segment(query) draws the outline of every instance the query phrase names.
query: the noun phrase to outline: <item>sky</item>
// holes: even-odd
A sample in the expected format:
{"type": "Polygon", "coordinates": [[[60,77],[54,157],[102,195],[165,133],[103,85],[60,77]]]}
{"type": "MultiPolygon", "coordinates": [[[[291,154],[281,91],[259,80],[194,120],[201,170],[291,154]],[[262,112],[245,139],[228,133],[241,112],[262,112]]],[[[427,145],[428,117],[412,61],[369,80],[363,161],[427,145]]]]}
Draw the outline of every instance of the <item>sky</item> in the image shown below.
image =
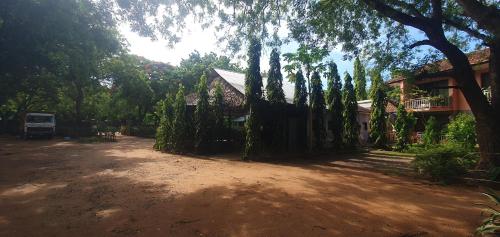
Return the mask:
{"type": "MultiPolygon", "coordinates": [[[[125,24],[119,25],[119,30],[129,44],[129,49],[130,53],[142,56],[148,59],[161,62],[168,63],[172,65],[178,66],[181,60],[188,57],[190,53],[196,50],[202,54],[213,52],[219,54],[223,54],[223,49],[224,45],[218,45],[215,30],[211,28],[202,29],[198,24],[187,22],[186,30],[182,36],[181,41],[170,48],[167,42],[159,37],[159,40],[154,41],[147,37],[141,37],[136,33],[131,31],[130,27],[125,24]]],[[[337,63],[339,71],[341,75],[346,71],[352,74],[353,68],[352,62],[342,60],[343,53],[336,50],[331,53],[327,60],[333,60],[337,63]]],[[[269,58],[270,50],[263,50],[263,54],[261,58],[261,69],[263,72],[269,70],[269,58]]],[[[294,52],[298,47],[297,42],[292,42],[281,47],[281,54],[294,52]]],[[[237,61],[236,58],[233,62],[238,63],[245,68],[247,62],[241,61],[237,61]]],[[[280,35],[286,35],[287,31],[282,31],[280,35]]],[[[286,63],[282,61],[282,65],[286,63]]]]}

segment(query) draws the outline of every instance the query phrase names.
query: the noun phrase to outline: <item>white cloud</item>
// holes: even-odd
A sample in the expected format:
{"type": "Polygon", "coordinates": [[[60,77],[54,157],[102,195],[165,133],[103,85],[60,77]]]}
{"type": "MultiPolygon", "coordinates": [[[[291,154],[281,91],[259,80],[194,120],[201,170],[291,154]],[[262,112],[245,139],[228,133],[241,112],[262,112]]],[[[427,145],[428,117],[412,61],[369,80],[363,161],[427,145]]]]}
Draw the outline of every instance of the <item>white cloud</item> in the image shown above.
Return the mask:
{"type": "MultiPolygon", "coordinates": [[[[147,37],[143,37],[132,31],[128,25],[124,24],[119,26],[119,31],[128,42],[130,53],[145,57],[151,60],[169,63],[172,65],[178,65],[183,58],[188,58],[189,54],[196,50],[202,54],[214,52],[222,56],[224,45],[218,45],[217,38],[214,27],[209,27],[204,29],[197,23],[188,21],[186,25],[186,30],[181,37],[181,41],[170,48],[167,41],[163,39],[153,40],[147,37]]],[[[331,53],[329,59],[333,59],[338,65],[339,71],[342,76],[344,71],[352,72],[352,62],[348,61],[343,61],[341,55],[340,48],[336,47],[331,53]]],[[[269,63],[270,49],[264,49],[261,59],[261,72],[269,70],[269,63]]],[[[294,52],[298,47],[298,43],[293,41],[288,44],[281,47],[281,53],[294,52]]],[[[285,37],[289,33],[286,24],[283,24],[278,33],[281,37],[285,37]]],[[[235,58],[233,62],[238,63],[243,67],[247,66],[245,61],[239,61],[235,58]]],[[[286,63],[282,61],[283,66],[286,63]]]]}
{"type": "Polygon", "coordinates": [[[152,40],[147,37],[143,37],[132,31],[128,25],[122,24],[119,28],[120,32],[129,43],[129,49],[130,53],[142,56],[149,59],[162,62],[169,63],[173,65],[178,65],[182,58],[187,58],[191,52],[195,50],[199,51],[201,54],[220,51],[217,46],[215,34],[208,29],[203,30],[200,25],[192,23],[188,23],[186,32],[183,34],[179,43],[175,44],[173,48],[168,47],[168,42],[160,37],[158,40],[152,40]]]}

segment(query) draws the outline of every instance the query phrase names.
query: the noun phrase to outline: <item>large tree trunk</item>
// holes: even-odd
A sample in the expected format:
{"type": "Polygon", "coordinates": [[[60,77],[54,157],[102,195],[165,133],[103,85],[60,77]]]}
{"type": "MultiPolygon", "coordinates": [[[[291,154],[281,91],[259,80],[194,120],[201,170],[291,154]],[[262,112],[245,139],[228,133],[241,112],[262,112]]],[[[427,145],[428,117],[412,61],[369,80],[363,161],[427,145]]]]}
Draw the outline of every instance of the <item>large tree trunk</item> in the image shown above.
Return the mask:
{"type": "MultiPolygon", "coordinates": [[[[363,0],[368,6],[386,17],[390,18],[402,24],[413,27],[422,31],[427,35],[428,39],[417,42],[413,46],[429,45],[437,49],[443,53],[450,62],[453,67],[453,76],[471,109],[476,119],[477,127],[476,128],[481,157],[480,165],[484,167],[490,164],[500,167],[500,126],[497,124],[500,120],[500,110],[497,99],[498,92],[497,85],[498,79],[497,74],[500,69],[497,55],[500,51],[500,44],[498,40],[494,43],[490,45],[492,56],[490,64],[490,70],[492,70],[492,84],[495,84],[492,93],[493,104],[491,106],[475,79],[473,70],[466,55],[456,46],[448,41],[444,33],[443,26],[442,1],[432,1],[432,16],[428,18],[421,15],[417,16],[409,15],[390,6],[379,0],[363,0]]],[[[476,21],[480,27],[491,32],[496,36],[500,35],[500,27],[496,23],[500,17],[499,10],[493,7],[488,7],[476,0],[460,0],[458,1],[464,8],[466,13],[476,21]]]]}
{"type": "Polygon", "coordinates": [[[476,121],[476,129],[478,137],[479,148],[481,157],[478,167],[482,168],[486,168],[492,165],[496,167],[500,167],[500,126],[496,125],[500,120],[500,116],[493,117],[488,115],[483,115],[475,115],[476,121]]]}
{"type": "Polygon", "coordinates": [[[491,86],[491,105],[496,111],[500,111],[500,80],[499,76],[500,68],[500,38],[494,42],[490,43],[490,51],[489,74],[491,86]]]}
{"type": "Polygon", "coordinates": [[[498,124],[500,121],[500,94],[499,81],[500,61],[499,57],[500,53],[500,40],[497,40],[490,44],[489,76],[491,85],[491,108],[489,111],[492,115],[480,116],[476,116],[478,142],[480,146],[481,158],[480,166],[486,167],[489,162],[495,166],[500,168],[500,127],[498,124]]]}
{"type": "MultiPolygon", "coordinates": [[[[446,55],[453,67],[453,74],[458,84],[476,119],[476,128],[478,140],[481,159],[479,163],[479,167],[487,167],[491,165],[500,166],[500,126],[496,126],[500,119],[500,114],[498,109],[491,106],[475,79],[473,70],[466,55],[456,46],[446,41],[441,41],[436,45],[438,49],[446,55]]],[[[498,67],[498,65],[494,65],[493,70],[498,67]]]]}

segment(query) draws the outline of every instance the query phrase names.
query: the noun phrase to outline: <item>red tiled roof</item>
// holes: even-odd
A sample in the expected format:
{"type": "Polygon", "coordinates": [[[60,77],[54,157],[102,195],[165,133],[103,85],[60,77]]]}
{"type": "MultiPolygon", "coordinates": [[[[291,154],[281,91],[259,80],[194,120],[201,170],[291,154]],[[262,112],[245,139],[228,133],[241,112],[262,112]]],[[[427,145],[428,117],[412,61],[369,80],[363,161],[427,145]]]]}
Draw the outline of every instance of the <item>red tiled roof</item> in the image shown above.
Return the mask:
{"type": "MultiPolygon", "coordinates": [[[[490,48],[483,48],[485,49],[478,50],[467,54],[467,56],[471,65],[475,65],[485,63],[489,61],[490,52],[490,48]]],[[[425,65],[416,71],[424,71],[431,70],[435,72],[441,72],[448,71],[452,69],[452,66],[448,59],[444,59],[430,64],[425,65]]],[[[404,77],[400,75],[396,75],[391,79],[386,82],[389,84],[396,82],[398,82],[404,79],[404,77]]]]}
{"type": "MultiPolygon", "coordinates": [[[[489,61],[490,51],[489,47],[484,49],[478,50],[467,54],[467,56],[471,65],[475,65],[487,62],[489,61]]],[[[427,69],[428,67],[432,67],[432,69],[435,69],[439,71],[444,71],[451,70],[452,66],[449,60],[441,60],[429,65],[424,66],[424,69],[427,69]]]]}

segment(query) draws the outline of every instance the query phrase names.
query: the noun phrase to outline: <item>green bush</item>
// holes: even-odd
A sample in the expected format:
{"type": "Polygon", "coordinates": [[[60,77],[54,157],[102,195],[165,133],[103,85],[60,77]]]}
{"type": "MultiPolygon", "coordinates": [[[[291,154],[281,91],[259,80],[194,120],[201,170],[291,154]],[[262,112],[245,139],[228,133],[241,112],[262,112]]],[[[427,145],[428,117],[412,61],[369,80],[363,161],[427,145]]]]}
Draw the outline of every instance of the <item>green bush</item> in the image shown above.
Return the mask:
{"type": "Polygon", "coordinates": [[[486,196],[490,201],[490,203],[484,203],[478,204],[484,207],[482,212],[482,216],[484,214],[489,215],[476,230],[476,235],[489,236],[498,236],[500,233],[500,209],[497,207],[500,203],[500,196],[496,192],[492,190],[488,190],[488,192],[481,193],[486,196]]]}
{"type": "Polygon", "coordinates": [[[412,165],[419,174],[429,176],[432,180],[439,181],[446,183],[453,180],[466,173],[468,169],[472,168],[476,163],[478,159],[478,155],[465,148],[459,144],[448,143],[423,150],[422,153],[416,155],[415,161],[412,161],[412,165]]]}
{"type": "Polygon", "coordinates": [[[456,143],[460,144],[465,147],[472,150],[476,144],[476,139],[475,120],[472,114],[461,113],[451,120],[447,127],[446,136],[448,142],[456,143]]]}
{"type": "Polygon", "coordinates": [[[427,121],[425,126],[425,130],[422,136],[423,144],[428,146],[429,145],[435,144],[439,143],[440,139],[440,133],[438,125],[435,117],[434,116],[430,116],[430,117],[427,121]]]}
{"type": "Polygon", "coordinates": [[[130,127],[130,136],[144,137],[147,138],[154,138],[155,136],[156,130],[154,126],[148,126],[142,125],[140,126],[134,126],[130,127]]]}
{"type": "Polygon", "coordinates": [[[402,152],[407,153],[416,154],[420,154],[430,149],[431,149],[443,146],[441,145],[443,144],[434,144],[426,145],[422,143],[417,143],[409,145],[407,149],[402,151],[402,152]]]}
{"type": "Polygon", "coordinates": [[[416,119],[411,112],[409,114],[406,110],[405,106],[401,103],[397,109],[396,118],[394,127],[395,129],[395,134],[396,142],[394,148],[397,151],[403,151],[407,149],[411,142],[410,139],[410,133],[416,122],[416,119]]]}

